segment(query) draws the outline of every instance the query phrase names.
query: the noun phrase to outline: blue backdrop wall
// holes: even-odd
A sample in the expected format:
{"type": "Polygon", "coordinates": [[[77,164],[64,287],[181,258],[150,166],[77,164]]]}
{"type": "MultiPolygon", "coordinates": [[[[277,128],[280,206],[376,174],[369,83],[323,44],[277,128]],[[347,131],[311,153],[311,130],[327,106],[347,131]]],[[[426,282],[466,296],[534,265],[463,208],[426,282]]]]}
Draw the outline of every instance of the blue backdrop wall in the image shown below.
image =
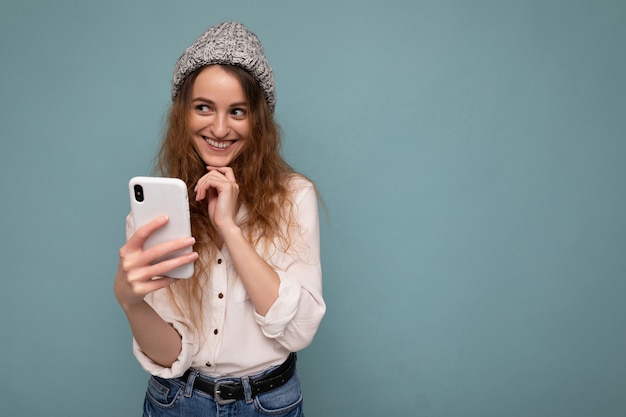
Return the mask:
{"type": "Polygon", "coordinates": [[[208,26],[230,19],[242,21],[260,36],[275,71],[278,91],[277,116],[284,130],[284,154],[296,168],[316,180],[329,210],[322,227],[327,316],[313,344],[300,354],[307,416],[605,416],[626,416],[626,53],[626,3],[622,1],[480,1],[250,1],[233,2],[141,0],[78,1],[8,0],[0,3],[0,250],[2,278],[0,293],[0,405],[5,416],[139,416],[147,377],[132,357],[129,329],[111,291],[128,203],[126,184],[131,176],[149,173],[168,105],[170,76],[179,54],[208,26]]]}

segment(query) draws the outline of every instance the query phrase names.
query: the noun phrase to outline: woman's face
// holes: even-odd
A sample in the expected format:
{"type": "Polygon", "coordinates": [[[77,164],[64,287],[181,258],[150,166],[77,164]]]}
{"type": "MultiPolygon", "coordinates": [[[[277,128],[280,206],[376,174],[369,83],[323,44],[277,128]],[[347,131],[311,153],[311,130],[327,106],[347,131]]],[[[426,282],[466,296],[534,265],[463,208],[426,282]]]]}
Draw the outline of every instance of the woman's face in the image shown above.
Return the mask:
{"type": "Polygon", "coordinates": [[[250,124],[249,107],[243,90],[238,79],[233,75],[227,72],[219,66],[210,66],[200,71],[194,82],[191,93],[191,109],[189,117],[189,126],[192,137],[193,146],[205,164],[220,167],[227,166],[243,151],[250,132],[250,124]]]}

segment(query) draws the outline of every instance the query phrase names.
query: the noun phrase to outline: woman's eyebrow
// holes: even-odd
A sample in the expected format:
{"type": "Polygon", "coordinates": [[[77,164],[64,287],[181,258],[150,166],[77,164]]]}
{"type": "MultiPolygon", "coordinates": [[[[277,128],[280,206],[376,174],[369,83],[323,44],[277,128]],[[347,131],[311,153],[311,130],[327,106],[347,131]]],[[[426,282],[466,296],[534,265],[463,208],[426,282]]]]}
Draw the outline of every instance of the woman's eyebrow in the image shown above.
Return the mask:
{"type": "MultiPolygon", "coordinates": [[[[196,97],[192,99],[192,102],[203,102],[211,104],[215,104],[215,102],[214,101],[207,98],[201,97],[196,97]]],[[[231,108],[236,107],[247,107],[248,103],[245,101],[240,101],[242,102],[237,102],[229,104],[230,109],[231,108]]]]}
{"type": "Polygon", "coordinates": [[[212,100],[202,97],[196,97],[191,101],[196,102],[200,102],[215,103],[212,100]]]}

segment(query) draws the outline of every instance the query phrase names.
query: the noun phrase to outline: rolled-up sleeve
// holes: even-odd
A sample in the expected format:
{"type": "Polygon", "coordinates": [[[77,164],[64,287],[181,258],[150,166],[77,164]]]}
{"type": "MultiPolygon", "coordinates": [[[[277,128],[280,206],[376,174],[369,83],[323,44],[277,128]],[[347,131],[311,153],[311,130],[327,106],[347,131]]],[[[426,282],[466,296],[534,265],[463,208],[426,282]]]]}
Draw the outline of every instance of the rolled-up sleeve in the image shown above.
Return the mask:
{"type": "Polygon", "coordinates": [[[181,351],[175,362],[169,367],[164,367],[154,362],[143,352],[133,337],[133,353],[143,369],[151,374],[159,377],[168,379],[182,376],[186,370],[190,368],[192,363],[196,348],[192,333],[182,323],[174,321],[170,323],[177,331],[181,335],[182,345],[181,351]]]}
{"type": "Polygon", "coordinates": [[[310,182],[303,179],[295,181],[297,189],[294,200],[294,209],[295,224],[290,233],[293,249],[286,253],[276,253],[271,260],[280,279],[279,296],[264,317],[255,312],[255,319],[265,336],[276,340],[289,351],[299,351],[311,343],[325,313],[326,307],[322,294],[322,274],[320,252],[319,220],[316,190],[310,182]]]}

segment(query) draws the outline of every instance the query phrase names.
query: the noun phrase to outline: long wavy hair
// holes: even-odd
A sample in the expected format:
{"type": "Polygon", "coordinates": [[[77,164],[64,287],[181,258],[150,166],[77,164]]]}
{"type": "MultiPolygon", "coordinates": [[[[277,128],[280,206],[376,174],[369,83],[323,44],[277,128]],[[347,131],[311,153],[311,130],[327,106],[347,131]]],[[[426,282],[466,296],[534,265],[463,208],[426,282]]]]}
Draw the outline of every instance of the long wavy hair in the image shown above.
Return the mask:
{"type": "MultiPolygon", "coordinates": [[[[280,153],[280,130],[257,82],[246,70],[235,66],[221,65],[223,69],[237,78],[242,86],[249,108],[250,132],[243,150],[230,165],[234,172],[239,188],[239,204],[247,208],[247,216],[240,225],[253,245],[261,243],[267,250],[272,245],[277,245],[286,250],[291,245],[287,231],[291,222],[291,206],[287,184],[290,177],[296,174],[280,153]]],[[[218,248],[215,243],[222,241],[209,219],[207,201],[195,201],[193,190],[199,178],[207,173],[206,166],[194,148],[188,121],[192,107],[192,88],[195,80],[204,67],[188,75],[169,111],[168,122],[155,165],[155,174],[179,178],[186,183],[189,194],[192,233],[196,240],[194,250],[200,254],[192,279],[178,281],[168,288],[170,298],[181,314],[199,329],[202,323],[202,294],[209,266],[215,258],[218,248]]]]}

